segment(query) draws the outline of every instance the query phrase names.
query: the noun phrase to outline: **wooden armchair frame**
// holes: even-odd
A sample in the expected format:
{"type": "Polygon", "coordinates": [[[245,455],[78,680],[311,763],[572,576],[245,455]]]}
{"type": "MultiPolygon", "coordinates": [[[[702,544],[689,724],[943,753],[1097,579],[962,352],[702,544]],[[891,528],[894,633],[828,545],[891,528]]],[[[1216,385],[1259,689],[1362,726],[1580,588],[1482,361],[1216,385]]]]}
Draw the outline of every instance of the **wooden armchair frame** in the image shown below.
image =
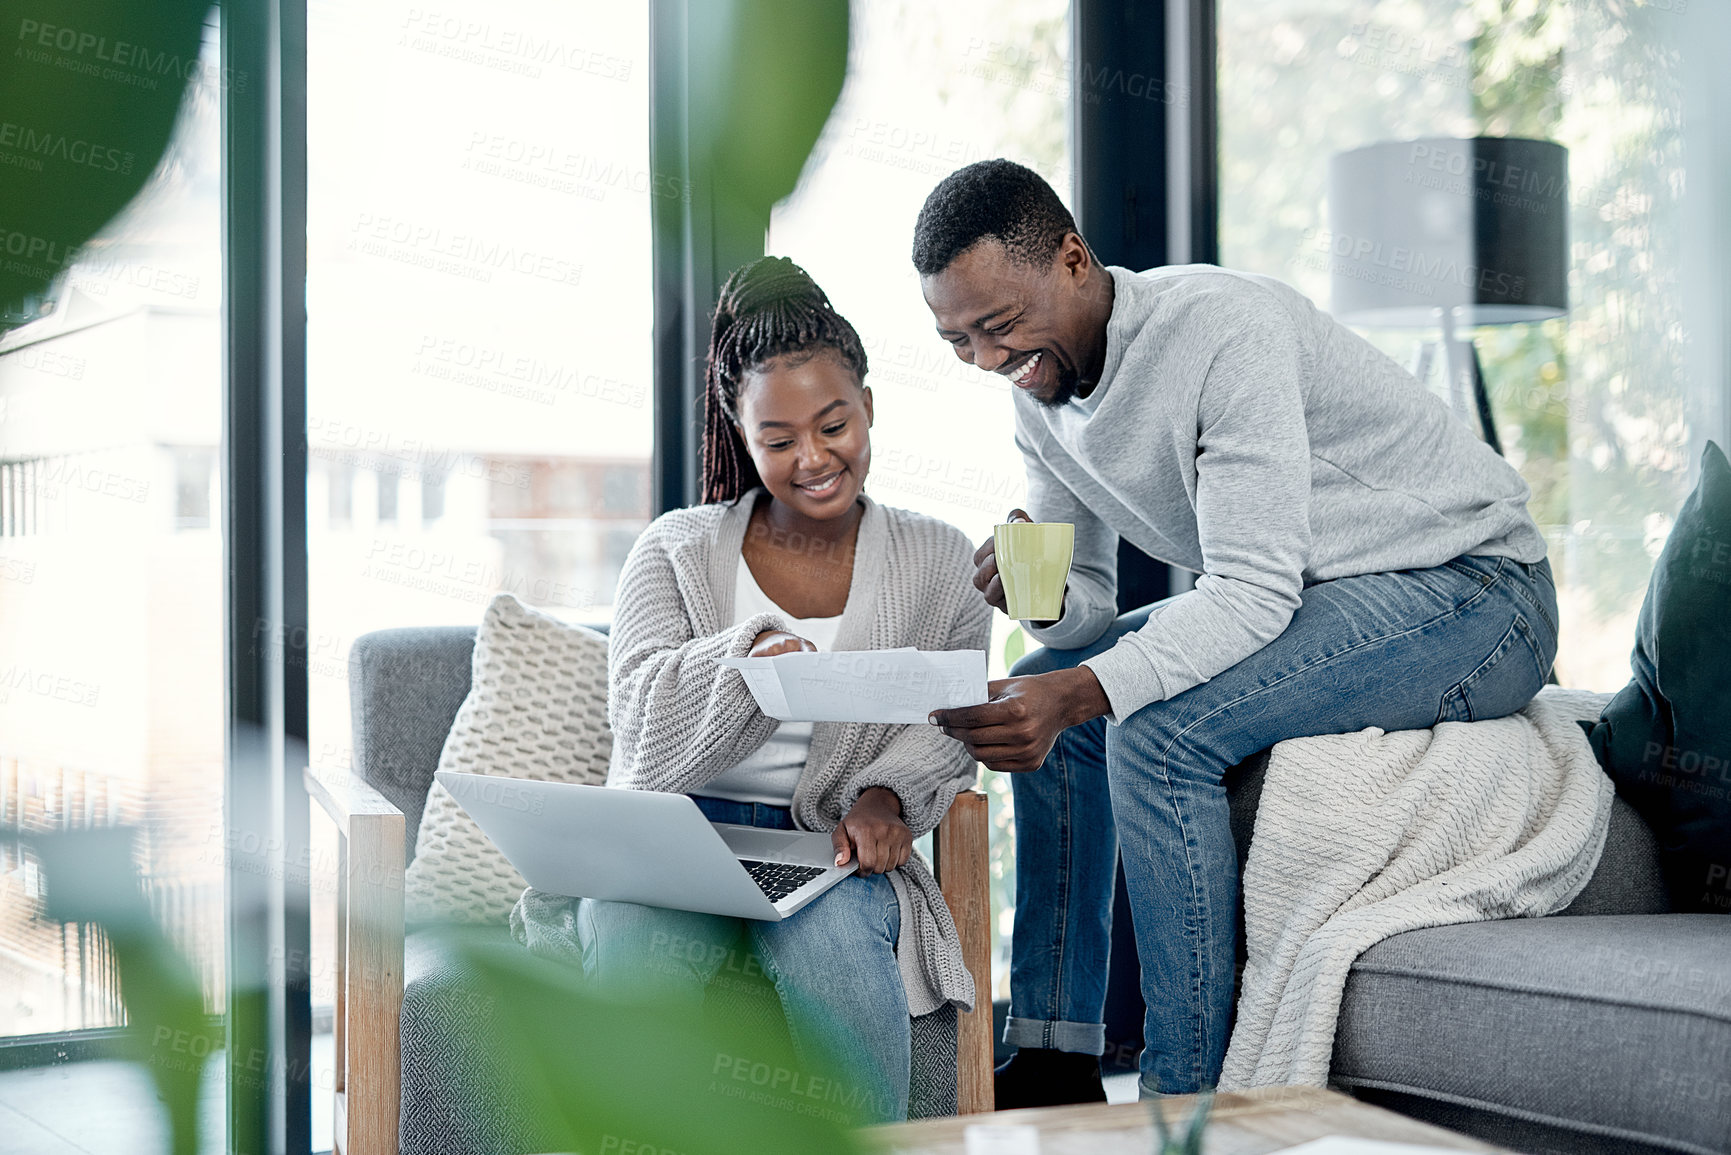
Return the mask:
{"type": "Polygon", "coordinates": [[[957,927],[963,959],[975,983],[974,1010],[958,1014],[957,1064],[957,1115],[993,1112],[993,1020],[991,970],[991,906],[989,890],[989,827],[987,795],[975,789],[960,792],[933,835],[933,869],[957,927]]]}
{"type": "Polygon", "coordinates": [[[368,783],[351,773],[342,778],[320,778],[310,767],[302,774],[309,794],[331,818],[338,830],[338,861],[334,1028],[334,1155],[397,1155],[401,1084],[400,1017],[404,977],[404,876],[405,816],[368,783]]]}
{"type": "MultiPolygon", "coordinates": [[[[310,796],[333,819],[339,834],[334,1027],[335,1066],[334,1155],[397,1155],[401,1088],[400,1019],[404,977],[404,814],[358,776],[322,778],[309,767],[303,775],[310,796]]],[[[989,827],[986,795],[971,789],[960,793],[933,836],[934,872],[957,925],[963,957],[976,985],[975,1010],[958,1016],[957,1114],[993,1111],[990,957],[989,827]]]]}

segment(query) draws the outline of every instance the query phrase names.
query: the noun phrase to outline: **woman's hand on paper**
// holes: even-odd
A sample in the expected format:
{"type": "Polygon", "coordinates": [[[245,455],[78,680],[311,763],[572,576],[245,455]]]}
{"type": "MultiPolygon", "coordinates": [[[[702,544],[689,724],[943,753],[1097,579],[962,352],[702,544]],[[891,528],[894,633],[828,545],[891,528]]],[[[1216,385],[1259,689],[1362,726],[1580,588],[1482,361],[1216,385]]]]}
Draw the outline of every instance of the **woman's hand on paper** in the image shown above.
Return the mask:
{"type": "Polygon", "coordinates": [[[886,872],[904,865],[910,857],[913,843],[911,831],[902,818],[901,801],[894,792],[884,787],[871,787],[863,792],[832,833],[832,844],[836,850],[835,865],[844,866],[854,860],[859,864],[855,874],[862,876],[886,872]]]}
{"type": "Polygon", "coordinates": [[[766,657],[802,651],[815,652],[818,647],[810,641],[789,632],[776,630],[766,630],[757,635],[748,654],[751,657],[766,657]]]}

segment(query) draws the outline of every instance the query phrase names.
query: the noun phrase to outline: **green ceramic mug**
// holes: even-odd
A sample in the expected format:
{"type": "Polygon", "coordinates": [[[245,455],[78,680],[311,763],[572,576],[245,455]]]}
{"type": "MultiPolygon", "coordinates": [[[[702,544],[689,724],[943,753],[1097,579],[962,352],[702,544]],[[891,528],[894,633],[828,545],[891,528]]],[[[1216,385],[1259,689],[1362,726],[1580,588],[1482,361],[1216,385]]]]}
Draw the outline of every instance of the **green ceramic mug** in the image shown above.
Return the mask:
{"type": "Polygon", "coordinates": [[[1061,617],[1067,578],[1073,555],[1074,527],[1071,523],[1040,523],[1019,521],[995,525],[994,530],[996,563],[1004,589],[1008,616],[1017,621],[1049,621],[1061,617]]]}

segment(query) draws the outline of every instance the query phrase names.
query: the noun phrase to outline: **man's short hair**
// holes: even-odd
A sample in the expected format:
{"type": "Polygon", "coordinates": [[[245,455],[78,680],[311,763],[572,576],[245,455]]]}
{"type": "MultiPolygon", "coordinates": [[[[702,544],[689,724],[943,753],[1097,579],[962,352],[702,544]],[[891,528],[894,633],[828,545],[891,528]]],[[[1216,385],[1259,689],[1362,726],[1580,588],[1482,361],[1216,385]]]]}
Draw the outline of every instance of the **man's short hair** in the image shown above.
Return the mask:
{"type": "Polygon", "coordinates": [[[1074,219],[1048,183],[1038,173],[1006,159],[995,159],[973,163],[945,177],[927,197],[917,219],[912,254],[913,263],[921,276],[940,274],[960,255],[984,239],[998,241],[1013,260],[1024,265],[1046,264],[1054,257],[1066,233],[1077,231],[1074,219]]]}

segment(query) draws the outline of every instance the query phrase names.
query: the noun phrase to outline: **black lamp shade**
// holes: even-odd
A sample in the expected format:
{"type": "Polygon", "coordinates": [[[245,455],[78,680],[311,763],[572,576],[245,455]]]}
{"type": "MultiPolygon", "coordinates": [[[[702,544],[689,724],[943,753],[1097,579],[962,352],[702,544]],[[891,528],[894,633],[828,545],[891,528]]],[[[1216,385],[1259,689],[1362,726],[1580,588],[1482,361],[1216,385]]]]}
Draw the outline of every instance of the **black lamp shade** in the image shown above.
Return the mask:
{"type": "Polygon", "coordinates": [[[1437,324],[1442,309],[1451,310],[1453,323],[1462,326],[1538,321],[1567,312],[1567,149],[1549,140],[1482,138],[1437,138],[1381,143],[1337,154],[1329,165],[1329,232],[1318,239],[1328,256],[1334,316],[1349,324],[1385,327],[1427,327],[1437,324]]]}

